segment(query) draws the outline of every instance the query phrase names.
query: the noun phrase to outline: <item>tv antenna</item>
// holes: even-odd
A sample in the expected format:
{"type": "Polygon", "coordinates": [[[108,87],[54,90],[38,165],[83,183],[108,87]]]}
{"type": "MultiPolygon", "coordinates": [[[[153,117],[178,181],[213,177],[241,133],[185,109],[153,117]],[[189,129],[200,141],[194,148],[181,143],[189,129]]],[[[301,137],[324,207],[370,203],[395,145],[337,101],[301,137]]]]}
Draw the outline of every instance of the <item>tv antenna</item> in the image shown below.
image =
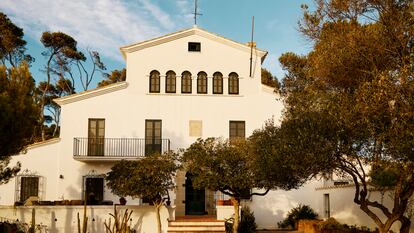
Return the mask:
{"type": "Polygon", "coordinates": [[[198,0],[195,0],[195,5],[193,15],[194,13],[194,25],[197,25],[197,16],[201,16],[203,14],[198,13],[198,0]]]}
{"type": "Polygon", "coordinates": [[[250,45],[251,49],[250,54],[250,73],[249,77],[252,77],[252,70],[253,54],[254,39],[253,35],[254,37],[254,16],[252,16],[252,24],[251,39],[250,45]]]}

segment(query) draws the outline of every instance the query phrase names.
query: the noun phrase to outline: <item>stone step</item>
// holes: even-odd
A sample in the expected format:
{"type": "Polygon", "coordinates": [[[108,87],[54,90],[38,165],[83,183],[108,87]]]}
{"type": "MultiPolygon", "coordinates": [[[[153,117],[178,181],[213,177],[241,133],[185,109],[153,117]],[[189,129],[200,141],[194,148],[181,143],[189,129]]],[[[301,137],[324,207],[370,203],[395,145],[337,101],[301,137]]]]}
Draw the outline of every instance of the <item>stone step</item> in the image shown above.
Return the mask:
{"type": "Polygon", "coordinates": [[[192,220],[194,221],[171,221],[167,224],[170,226],[187,226],[194,225],[199,226],[197,225],[212,226],[222,226],[224,225],[224,221],[216,220],[218,221],[196,221],[192,220]]]}
{"type": "Polygon", "coordinates": [[[221,233],[225,233],[225,225],[224,221],[216,220],[208,220],[202,219],[198,220],[192,219],[188,219],[186,220],[182,220],[170,221],[168,224],[168,228],[167,232],[170,233],[221,233]]]}

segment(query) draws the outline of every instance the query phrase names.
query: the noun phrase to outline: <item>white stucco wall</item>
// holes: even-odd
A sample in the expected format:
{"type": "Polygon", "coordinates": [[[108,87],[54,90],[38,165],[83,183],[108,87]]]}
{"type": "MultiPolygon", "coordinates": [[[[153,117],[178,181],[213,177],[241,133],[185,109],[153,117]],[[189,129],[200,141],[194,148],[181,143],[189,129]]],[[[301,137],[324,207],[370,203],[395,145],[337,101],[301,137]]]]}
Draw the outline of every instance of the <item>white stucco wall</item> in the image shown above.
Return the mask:
{"type": "MultiPolygon", "coordinates": [[[[44,206],[10,207],[0,206],[0,218],[3,217],[7,219],[22,222],[27,224],[31,224],[32,218],[32,209],[35,208],[35,224],[47,225],[47,232],[54,233],[74,233],[78,232],[78,225],[77,214],[79,213],[81,224],[83,220],[83,206],[44,206]]],[[[128,225],[139,233],[153,233],[157,232],[157,224],[155,208],[152,206],[118,206],[117,209],[122,217],[125,210],[132,211],[132,214],[128,225]]],[[[108,224],[110,218],[113,227],[114,220],[109,214],[114,212],[113,206],[87,206],[88,228],[88,233],[100,233],[105,232],[104,221],[108,224]]],[[[162,207],[160,211],[160,215],[163,232],[167,232],[168,224],[168,219],[174,220],[173,209],[164,207],[162,207]]]]}
{"type": "MultiPolygon", "coordinates": [[[[59,174],[57,168],[60,149],[59,147],[60,143],[60,139],[55,139],[47,142],[35,144],[29,147],[20,155],[16,156],[12,156],[9,166],[14,166],[17,162],[21,162],[21,170],[18,174],[26,173],[40,176],[43,180],[45,187],[42,197],[45,200],[55,200],[59,181],[60,183],[59,174]]],[[[0,185],[0,205],[12,205],[15,201],[16,179],[18,178],[11,178],[8,183],[0,185]]]]}
{"type": "MultiPolygon", "coordinates": [[[[241,49],[236,45],[198,34],[194,34],[126,54],[127,80],[123,87],[113,91],[102,91],[97,94],[80,94],[71,101],[61,102],[61,132],[59,141],[31,148],[24,154],[13,157],[11,164],[21,160],[23,170],[27,169],[47,178],[44,200],[72,200],[83,199],[82,194],[83,176],[90,174],[106,174],[115,163],[110,161],[81,162],[73,158],[73,138],[88,136],[88,118],[105,118],[105,138],[145,138],[145,119],[162,119],[162,137],[171,141],[171,149],[186,148],[198,138],[189,136],[189,121],[194,120],[202,121],[202,137],[229,137],[229,120],[245,121],[247,137],[256,129],[262,127],[265,121],[273,117],[277,123],[280,118],[283,106],[272,89],[261,84],[261,53],[255,52],[253,58],[253,76],[249,77],[250,50],[241,49]],[[149,93],[149,75],[152,70],[158,70],[161,75],[161,93],[149,93]],[[165,93],[165,72],[172,70],[177,74],[176,93],[170,94],[165,93]],[[186,70],[192,73],[192,94],[181,94],[180,75],[186,70]],[[199,71],[207,72],[208,79],[208,94],[197,94],[196,76],[199,71]],[[239,95],[228,95],[228,75],[231,71],[239,74],[239,95]],[[223,94],[212,94],[212,74],[217,71],[223,73],[223,94]],[[188,42],[201,42],[201,52],[187,52],[188,42]]],[[[289,210],[301,203],[310,205],[322,215],[323,211],[323,192],[314,190],[320,184],[316,181],[307,184],[298,190],[286,191],[273,191],[264,197],[254,197],[249,204],[254,212],[260,228],[275,228],[277,222],[283,219],[289,210]]],[[[348,208],[352,202],[342,197],[348,195],[341,190],[332,190],[331,213],[339,219],[352,224],[370,225],[364,215],[348,208]]],[[[14,178],[7,184],[0,186],[0,205],[10,205],[14,204],[15,184],[14,178]]],[[[104,200],[111,200],[118,204],[118,198],[105,187],[104,200]]],[[[139,200],[127,198],[129,204],[140,204],[139,200]]]]}

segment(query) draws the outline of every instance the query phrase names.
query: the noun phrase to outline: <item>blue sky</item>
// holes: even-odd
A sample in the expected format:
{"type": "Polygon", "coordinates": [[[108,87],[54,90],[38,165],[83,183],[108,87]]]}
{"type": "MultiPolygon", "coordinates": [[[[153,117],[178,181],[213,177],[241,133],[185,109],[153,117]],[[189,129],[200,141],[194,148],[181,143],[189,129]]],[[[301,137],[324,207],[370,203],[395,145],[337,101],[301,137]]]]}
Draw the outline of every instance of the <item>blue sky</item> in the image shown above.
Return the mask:
{"type": "MultiPolygon", "coordinates": [[[[45,59],[40,55],[43,49],[39,39],[43,31],[62,31],[74,37],[78,42],[78,47],[82,50],[88,48],[100,52],[103,62],[107,65],[108,70],[124,68],[125,63],[119,51],[119,47],[194,26],[193,13],[195,0],[54,0],[0,0],[0,10],[8,15],[13,22],[24,29],[25,36],[28,43],[28,52],[37,59],[30,70],[38,81],[44,80],[45,76],[40,70],[45,63],[45,59]]],[[[302,15],[301,4],[312,6],[311,0],[198,0],[199,12],[204,15],[198,17],[197,23],[199,27],[239,42],[246,42],[250,40],[251,26],[251,18],[255,15],[255,32],[254,37],[258,47],[270,52],[263,66],[268,69],[280,79],[284,76],[277,58],[283,53],[290,51],[300,54],[305,54],[312,46],[299,34],[297,23],[302,15]]],[[[99,81],[101,77],[97,76],[95,80],[99,81]]]]}

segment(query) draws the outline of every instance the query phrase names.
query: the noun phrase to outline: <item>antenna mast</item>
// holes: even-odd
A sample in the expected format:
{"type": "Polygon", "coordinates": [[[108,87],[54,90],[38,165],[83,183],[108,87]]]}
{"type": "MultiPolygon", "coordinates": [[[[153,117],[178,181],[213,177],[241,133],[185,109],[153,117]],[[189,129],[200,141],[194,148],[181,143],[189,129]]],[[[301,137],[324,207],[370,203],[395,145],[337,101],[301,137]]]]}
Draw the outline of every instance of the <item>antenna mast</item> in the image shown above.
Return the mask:
{"type": "Polygon", "coordinates": [[[199,16],[203,15],[197,12],[198,8],[198,0],[195,0],[195,4],[194,13],[193,12],[194,16],[194,25],[197,25],[197,16],[199,16]]]}
{"type": "Polygon", "coordinates": [[[254,28],[254,16],[252,16],[252,25],[251,40],[250,45],[251,49],[250,58],[250,76],[248,77],[252,77],[252,61],[253,57],[252,59],[253,51],[253,46],[254,40],[253,42],[254,28]]]}

